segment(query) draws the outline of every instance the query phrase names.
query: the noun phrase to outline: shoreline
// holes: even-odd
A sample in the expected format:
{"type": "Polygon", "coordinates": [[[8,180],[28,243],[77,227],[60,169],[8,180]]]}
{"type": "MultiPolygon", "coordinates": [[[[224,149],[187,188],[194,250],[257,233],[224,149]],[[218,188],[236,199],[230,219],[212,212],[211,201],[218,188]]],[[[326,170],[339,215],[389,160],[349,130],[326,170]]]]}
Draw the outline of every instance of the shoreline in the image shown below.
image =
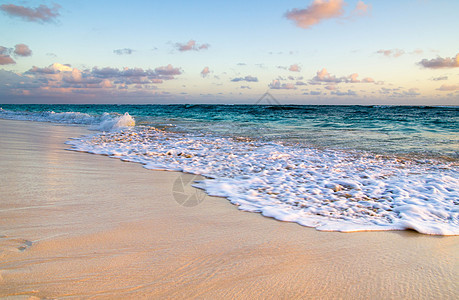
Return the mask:
{"type": "MultiPolygon", "coordinates": [[[[186,181],[195,176],[183,173],[148,170],[138,165],[102,156],[64,150],[69,147],[64,142],[87,132],[86,128],[25,121],[0,120],[0,170],[2,175],[0,193],[0,219],[0,297],[27,296],[58,298],[122,298],[129,297],[152,298],[280,298],[343,298],[347,299],[384,298],[452,299],[458,296],[459,237],[428,236],[409,231],[385,231],[348,233],[322,232],[293,223],[277,221],[259,214],[242,212],[226,199],[208,196],[196,206],[185,207],[174,200],[174,182],[180,178],[186,181]]],[[[187,191],[196,191],[187,185],[187,191]]]]}

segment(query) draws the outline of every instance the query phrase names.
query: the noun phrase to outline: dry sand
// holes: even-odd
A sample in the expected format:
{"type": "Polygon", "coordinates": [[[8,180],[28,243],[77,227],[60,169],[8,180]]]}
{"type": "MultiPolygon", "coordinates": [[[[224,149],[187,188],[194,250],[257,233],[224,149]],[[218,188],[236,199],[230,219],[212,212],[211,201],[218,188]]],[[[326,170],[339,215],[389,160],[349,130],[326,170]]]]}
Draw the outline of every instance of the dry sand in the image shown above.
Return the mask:
{"type": "MultiPolygon", "coordinates": [[[[239,211],[225,199],[206,196],[203,202],[193,207],[180,206],[173,198],[174,183],[178,178],[188,180],[194,176],[178,173],[146,170],[139,165],[99,156],[63,150],[67,139],[88,133],[84,128],[29,122],[0,120],[0,297],[79,298],[198,298],[203,299],[232,298],[249,299],[253,298],[366,299],[459,299],[459,237],[425,236],[412,231],[396,232],[365,232],[351,233],[321,232],[295,224],[276,221],[257,214],[239,211]]],[[[196,193],[195,189],[186,186],[185,193],[196,193]]]]}

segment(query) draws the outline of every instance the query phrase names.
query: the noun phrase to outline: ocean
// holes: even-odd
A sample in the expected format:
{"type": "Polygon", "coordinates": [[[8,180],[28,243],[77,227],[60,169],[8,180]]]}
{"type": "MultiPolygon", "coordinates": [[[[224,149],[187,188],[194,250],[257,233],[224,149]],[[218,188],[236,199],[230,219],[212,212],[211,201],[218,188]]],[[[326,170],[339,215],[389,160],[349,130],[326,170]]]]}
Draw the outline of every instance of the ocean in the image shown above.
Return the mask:
{"type": "Polygon", "coordinates": [[[179,171],[201,175],[206,178],[193,184],[210,195],[224,197],[244,211],[258,212],[265,216],[327,231],[400,230],[412,229],[424,234],[445,235],[459,235],[459,107],[413,106],[324,106],[274,105],[6,105],[0,105],[0,118],[85,126],[94,131],[88,136],[68,138],[69,150],[108,155],[127,161],[140,163],[149,169],[179,171]]]}

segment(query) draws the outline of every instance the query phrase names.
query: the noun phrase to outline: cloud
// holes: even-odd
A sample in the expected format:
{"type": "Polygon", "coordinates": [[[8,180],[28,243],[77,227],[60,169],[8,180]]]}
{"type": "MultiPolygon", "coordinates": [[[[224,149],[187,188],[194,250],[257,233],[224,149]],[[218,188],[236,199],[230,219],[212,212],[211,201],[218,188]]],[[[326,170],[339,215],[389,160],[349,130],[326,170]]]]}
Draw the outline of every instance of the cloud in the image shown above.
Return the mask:
{"type": "Polygon", "coordinates": [[[118,55],[129,55],[133,53],[134,51],[133,49],[127,48],[122,48],[124,49],[119,49],[113,50],[113,54],[114,53],[118,55]]]}
{"type": "Polygon", "coordinates": [[[421,94],[417,91],[420,90],[416,88],[412,88],[407,91],[403,91],[403,95],[408,96],[417,96],[421,94]]]}
{"type": "Polygon", "coordinates": [[[117,69],[115,68],[107,67],[100,69],[98,67],[94,67],[92,71],[92,72],[96,77],[105,78],[116,77],[121,76],[121,72],[117,69]]]}
{"type": "Polygon", "coordinates": [[[448,80],[448,76],[442,76],[438,77],[432,78],[433,81],[439,81],[448,80]]]}
{"type": "Polygon", "coordinates": [[[1,46],[0,47],[0,65],[15,64],[15,60],[11,57],[11,54],[14,54],[16,56],[20,56],[24,57],[33,55],[32,54],[32,52],[27,45],[23,44],[17,44],[14,49],[1,46]]]}
{"type": "Polygon", "coordinates": [[[366,15],[371,9],[371,5],[368,5],[366,4],[362,1],[358,1],[358,2],[352,14],[355,15],[361,15],[359,16],[366,15]]]}
{"type": "Polygon", "coordinates": [[[201,76],[204,77],[206,77],[210,72],[209,67],[206,66],[201,72],[201,76]]]}
{"type": "Polygon", "coordinates": [[[308,7],[304,9],[294,9],[285,13],[286,18],[295,22],[296,26],[303,28],[308,28],[326,19],[336,18],[342,16],[344,13],[344,0],[314,0],[312,4],[308,7]]]}
{"type": "Polygon", "coordinates": [[[10,54],[12,49],[7,48],[2,46],[0,46],[0,65],[2,65],[15,64],[16,62],[11,58],[9,54],[10,54]]]}
{"type": "Polygon", "coordinates": [[[316,82],[336,83],[342,82],[345,79],[341,78],[336,78],[336,76],[332,75],[324,68],[323,69],[317,72],[317,74],[312,80],[316,82]]]}
{"type": "Polygon", "coordinates": [[[387,57],[392,57],[396,58],[406,54],[415,55],[419,55],[423,53],[423,50],[421,49],[416,49],[410,52],[407,52],[401,49],[396,49],[398,48],[394,49],[386,49],[388,50],[382,49],[379,50],[375,53],[381,54],[387,57]]]}
{"type": "Polygon", "coordinates": [[[116,98],[129,100],[131,102],[135,99],[142,99],[142,101],[150,101],[152,97],[158,97],[157,87],[153,84],[161,79],[152,79],[148,76],[139,76],[144,74],[160,77],[154,70],[143,70],[139,68],[130,69],[126,68],[120,70],[112,68],[105,68],[101,69],[95,68],[82,70],[65,65],[56,63],[46,68],[38,68],[22,74],[0,70],[0,95],[13,99],[17,98],[27,102],[34,101],[71,101],[77,103],[89,101],[93,102],[96,99],[104,99],[103,101],[112,103],[116,98]],[[105,70],[104,76],[113,75],[113,77],[105,78],[95,76],[96,70],[105,70]],[[40,72],[38,71],[48,70],[48,72],[40,72]]]}
{"type": "Polygon", "coordinates": [[[281,84],[282,83],[278,80],[273,80],[272,83],[271,83],[268,85],[270,89],[288,89],[286,90],[296,89],[296,87],[293,83],[289,83],[281,84]]]}
{"type": "Polygon", "coordinates": [[[27,21],[34,22],[48,22],[52,21],[60,15],[58,10],[62,7],[57,4],[53,4],[53,7],[49,7],[45,5],[41,5],[35,8],[31,8],[23,6],[20,6],[12,4],[4,4],[0,6],[0,10],[4,12],[10,16],[19,17],[27,21]]]}
{"type": "Polygon", "coordinates": [[[27,89],[40,87],[42,84],[32,78],[15,73],[11,71],[0,70],[0,95],[25,94],[21,91],[27,89]]]}
{"type": "Polygon", "coordinates": [[[358,94],[355,91],[349,90],[346,92],[336,91],[332,91],[331,94],[339,96],[355,96],[358,94]]]}
{"type": "MultiPolygon", "coordinates": [[[[343,17],[344,13],[344,6],[347,4],[342,0],[314,0],[311,5],[304,9],[299,9],[295,8],[290,11],[287,11],[284,15],[287,19],[292,20],[295,24],[297,26],[301,28],[309,28],[323,21],[323,20],[336,18],[343,17]]],[[[358,1],[354,9],[347,18],[355,16],[362,16],[366,14],[371,10],[371,6],[366,4],[362,1],[358,1]]]]}
{"type": "Polygon", "coordinates": [[[234,82],[238,82],[242,81],[251,82],[258,82],[258,78],[256,77],[255,77],[248,75],[249,76],[235,78],[230,81],[234,82]]]}
{"type": "Polygon", "coordinates": [[[211,46],[208,44],[202,44],[198,45],[195,40],[190,40],[186,43],[176,43],[175,45],[179,51],[183,52],[186,51],[194,51],[205,50],[209,48],[211,46]]]}
{"type": "Polygon", "coordinates": [[[359,75],[356,73],[354,73],[350,75],[345,79],[343,79],[343,82],[350,83],[375,83],[374,79],[369,77],[363,78],[365,79],[359,80],[358,77],[359,75]]]}
{"type": "Polygon", "coordinates": [[[8,55],[0,54],[0,65],[2,65],[15,64],[16,62],[8,55]]]}
{"type": "Polygon", "coordinates": [[[180,68],[174,68],[170,63],[169,65],[161,67],[156,68],[155,71],[157,74],[162,75],[168,76],[179,75],[183,73],[180,70],[180,68]]]}
{"type": "Polygon", "coordinates": [[[399,57],[406,53],[405,52],[404,50],[398,49],[384,50],[382,49],[377,51],[378,54],[382,54],[387,57],[399,57]]]}
{"type": "Polygon", "coordinates": [[[441,87],[436,90],[443,91],[459,91],[459,85],[442,85],[441,87]]]}
{"type": "Polygon", "coordinates": [[[386,95],[389,97],[414,97],[420,95],[419,91],[420,90],[416,88],[412,88],[408,90],[402,90],[402,88],[386,88],[382,87],[379,91],[380,94],[386,95]]]}
{"type": "Polygon", "coordinates": [[[318,71],[316,76],[312,78],[309,82],[309,84],[315,85],[319,85],[323,83],[327,84],[350,83],[375,83],[375,80],[373,78],[367,77],[362,80],[359,80],[358,77],[359,76],[356,72],[346,77],[336,77],[335,75],[331,75],[324,67],[322,70],[318,71]]]}
{"type": "Polygon", "coordinates": [[[440,68],[450,68],[459,67],[459,53],[453,58],[445,58],[439,57],[430,60],[426,59],[421,60],[421,61],[417,63],[425,68],[437,69],[440,68]]]}
{"type": "Polygon", "coordinates": [[[95,67],[91,70],[80,70],[64,64],[55,63],[47,67],[41,68],[34,66],[24,74],[30,78],[34,78],[43,84],[43,89],[92,89],[96,88],[109,89],[115,88],[128,90],[129,86],[137,88],[141,87],[145,89],[152,89],[151,84],[157,84],[161,83],[165,80],[169,80],[174,79],[174,75],[182,74],[179,68],[175,68],[171,65],[156,68],[155,70],[138,68],[130,68],[118,69],[109,67],[101,68],[95,67]]]}
{"type": "Polygon", "coordinates": [[[41,73],[52,74],[56,74],[60,72],[70,72],[73,70],[71,66],[72,65],[66,64],[55,63],[46,68],[41,69],[34,66],[32,69],[34,69],[41,73]],[[52,72],[47,71],[49,70],[52,70],[52,72]]]}
{"type": "Polygon", "coordinates": [[[16,44],[15,47],[14,54],[25,57],[33,55],[32,54],[32,52],[28,46],[24,44],[16,44]]]}
{"type": "Polygon", "coordinates": [[[12,49],[5,48],[7,47],[0,46],[0,55],[5,55],[10,54],[11,50],[12,49]]]}
{"type": "Polygon", "coordinates": [[[294,64],[290,66],[288,70],[292,72],[299,72],[301,71],[301,67],[298,66],[298,64],[294,64]]]}
{"type": "Polygon", "coordinates": [[[356,73],[354,73],[348,76],[348,82],[353,83],[359,83],[360,81],[360,80],[356,78],[358,78],[358,74],[356,73]]]}
{"type": "Polygon", "coordinates": [[[387,95],[391,93],[391,92],[395,92],[399,90],[400,89],[393,89],[382,87],[379,91],[380,94],[387,95]]]}

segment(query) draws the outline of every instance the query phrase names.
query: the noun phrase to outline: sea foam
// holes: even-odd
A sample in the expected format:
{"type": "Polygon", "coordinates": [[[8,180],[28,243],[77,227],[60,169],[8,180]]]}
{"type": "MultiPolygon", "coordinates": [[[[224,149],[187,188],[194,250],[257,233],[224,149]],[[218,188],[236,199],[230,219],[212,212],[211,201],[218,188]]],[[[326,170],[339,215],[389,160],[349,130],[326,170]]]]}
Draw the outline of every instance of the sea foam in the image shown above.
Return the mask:
{"type": "Polygon", "coordinates": [[[149,127],[135,127],[128,130],[96,134],[68,141],[72,150],[105,155],[143,164],[148,169],[179,171],[203,175],[206,179],[194,185],[205,190],[210,195],[225,197],[242,210],[261,213],[265,216],[327,231],[399,230],[412,229],[424,234],[443,235],[459,235],[459,166],[454,162],[408,159],[392,156],[383,156],[370,153],[328,150],[286,145],[279,142],[266,142],[249,139],[166,132],[149,127]]]}

